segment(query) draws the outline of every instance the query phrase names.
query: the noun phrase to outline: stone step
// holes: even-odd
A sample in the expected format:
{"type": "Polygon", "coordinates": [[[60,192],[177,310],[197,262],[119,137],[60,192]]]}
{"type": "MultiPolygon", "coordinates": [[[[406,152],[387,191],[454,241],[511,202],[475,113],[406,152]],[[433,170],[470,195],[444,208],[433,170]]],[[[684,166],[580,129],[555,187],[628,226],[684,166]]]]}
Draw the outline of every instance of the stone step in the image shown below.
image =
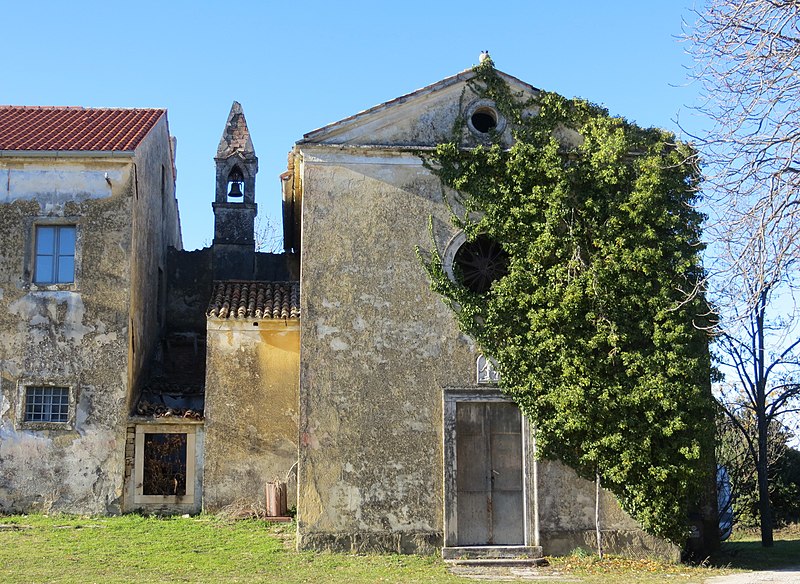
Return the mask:
{"type": "Polygon", "coordinates": [[[547,559],[541,558],[525,558],[520,557],[516,558],[468,558],[444,559],[445,564],[451,567],[492,568],[534,567],[548,565],[547,559]]]}
{"type": "Polygon", "coordinates": [[[542,557],[542,548],[539,546],[515,546],[505,545],[503,546],[469,546],[447,547],[442,548],[442,557],[446,560],[471,560],[494,559],[537,559],[542,557]]]}

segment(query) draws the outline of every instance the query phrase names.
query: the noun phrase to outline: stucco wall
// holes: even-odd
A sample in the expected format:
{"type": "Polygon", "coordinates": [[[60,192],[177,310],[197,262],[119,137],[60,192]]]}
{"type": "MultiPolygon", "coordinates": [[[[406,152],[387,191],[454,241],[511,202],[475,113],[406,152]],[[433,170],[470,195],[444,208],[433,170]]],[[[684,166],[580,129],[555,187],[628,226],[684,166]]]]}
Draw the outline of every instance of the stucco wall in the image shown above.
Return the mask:
{"type": "Polygon", "coordinates": [[[123,470],[125,406],[128,369],[128,308],[130,296],[129,256],[131,249],[130,217],[134,187],[133,167],[129,159],[41,159],[0,158],[0,172],[6,173],[0,192],[0,409],[0,511],[56,510],[80,513],[116,512],[119,508],[123,470]],[[77,228],[75,284],[41,286],[31,285],[34,224],[42,220],[75,224],[77,228]],[[54,429],[31,429],[21,422],[25,384],[54,384],[71,387],[71,422],[54,429]]]}
{"type": "MultiPolygon", "coordinates": [[[[301,548],[430,552],[443,542],[443,388],[475,388],[477,350],[471,340],[459,332],[450,309],[429,288],[427,277],[415,253],[415,247],[431,250],[430,219],[436,244],[441,251],[455,235],[438,180],[425,170],[416,156],[386,149],[347,150],[331,147],[302,145],[303,164],[302,321],[298,543],[301,548]]],[[[538,483],[541,543],[547,553],[566,553],[579,546],[590,545],[594,534],[594,484],[578,478],[573,471],[558,463],[541,462],[538,483]]],[[[603,524],[609,549],[674,554],[674,549],[644,534],[608,493],[602,493],[603,524]]]]}
{"type": "Polygon", "coordinates": [[[0,156],[0,366],[0,511],[56,510],[79,513],[119,512],[124,471],[125,424],[129,411],[132,383],[138,378],[145,358],[158,336],[158,269],[169,245],[180,245],[171,151],[165,118],[160,119],[133,155],[0,156]],[[35,226],[44,223],[76,225],[75,283],[41,286],[32,283],[35,226]],[[70,421],[62,424],[34,424],[23,422],[24,394],[27,385],[55,385],[70,388],[70,421]],[[162,194],[162,164],[166,172],[162,194]]]}
{"type": "MultiPolygon", "coordinates": [[[[543,551],[546,555],[565,555],[578,548],[596,550],[595,503],[595,484],[579,477],[572,469],[557,461],[539,461],[537,470],[539,485],[538,513],[543,551]]],[[[621,509],[614,496],[608,491],[601,489],[600,504],[600,521],[603,545],[606,552],[639,556],[656,556],[665,557],[676,561],[680,559],[680,551],[677,547],[643,532],[636,522],[621,509]]]]}
{"type": "Polygon", "coordinates": [[[290,474],[289,507],[296,504],[293,467],[297,460],[298,414],[298,375],[300,344],[299,324],[297,320],[277,321],[245,319],[239,320],[209,319],[207,330],[207,349],[205,413],[205,463],[203,483],[203,505],[205,510],[216,511],[228,505],[248,506],[257,503],[263,510],[266,481],[283,480],[290,474]]]}
{"type": "Polygon", "coordinates": [[[438,183],[413,155],[373,151],[351,156],[336,149],[304,147],[303,184],[302,294],[301,427],[298,526],[300,547],[428,551],[441,544],[443,525],[442,387],[450,385],[467,385],[474,382],[475,355],[473,343],[459,332],[449,310],[431,290],[415,252],[415,246],[431,249],[428,219],[432,214],[438,241],[447,241],[451,228],[438,183]]]}

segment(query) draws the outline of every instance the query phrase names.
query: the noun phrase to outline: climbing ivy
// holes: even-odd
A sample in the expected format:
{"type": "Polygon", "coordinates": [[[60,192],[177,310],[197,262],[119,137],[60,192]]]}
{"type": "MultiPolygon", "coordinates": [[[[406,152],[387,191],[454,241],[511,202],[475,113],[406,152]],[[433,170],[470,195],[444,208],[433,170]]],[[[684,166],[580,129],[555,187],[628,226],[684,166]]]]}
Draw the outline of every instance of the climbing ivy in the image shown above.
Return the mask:
{"type": "Polygon", "coordinates": [[[640,128],[590,103],[542,91],[530,98],[515,94],[488,59],[476,67],[465,94],[492,100],[514,134],[511,147],[504,147],[502,136],[493,131],[484,145],[465,147],[465,119],[459,117],[450,140],[423,156],[425,164],[443,181],[455,222],[470,241],[483,234],[502,244],[509,257],[507,275],[494,282],[490,290],[480,295],[450,280],[435,245],[433,251],[420,254],[433,287],[453,310],[460,325],[499,366],[502,389],[517,402],[536,429],[538,456],[561,460],[592,481],[596,475],[648,532],[682,544],[687,534],[688,509],[707,479],[713,438],[713,406],[709,386],[710,367],[706,336],[700,327],[708,310],[703,295],[695,292],[703,272],[699,257],[702,215],[695,209],[699,177],[694,150],[664,130],[640,128]]]}

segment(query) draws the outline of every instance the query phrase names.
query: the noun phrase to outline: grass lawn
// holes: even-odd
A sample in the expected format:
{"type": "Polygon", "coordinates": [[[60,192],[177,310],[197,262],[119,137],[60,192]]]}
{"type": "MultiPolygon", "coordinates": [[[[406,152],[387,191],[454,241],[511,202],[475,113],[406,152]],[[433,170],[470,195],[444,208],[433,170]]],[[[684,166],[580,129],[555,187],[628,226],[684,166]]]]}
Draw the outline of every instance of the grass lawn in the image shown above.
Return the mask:
{"type": "MultiPolygon", "coordinates": [[[[147,518],[135,515],[118,517],[88,518],[66,516],[22,516],[0,517],[0,582],[5,584],[52,582],[73,583],[158,582],[255,582],[360,584],[365,583],[467,583],[476,581],[450,574],[441,559],[433,557],[386,555],[352,555],[293,551],[294,525],[267,524],[256,520],[231,521],[209,516],[189,518],[147,518]]],[[[709,577],[727,573],[726,569],[669,565],[657,561],[611,558],[601,561],[591,555],[551,559],[551,566],[540,570],[544,582],[580,581],[593,584],[661,583],[665,582],[698,583],[709,577]]],[[[748,542],[735,542],[744,547],[730,557],[752,559],[748,542]]],[[[725,557],[721,565],[739,566],[725,557]]]]}
{"type": "Polygon", "coordinates": [[[775,531],[774,546],[771,548],[762,548],[760,541],[760,533],[756,531],[734,531],[730,541],[724,542],[720,553],[713,558],[713,564],[719,566],[728,566],[739,569],[752,570],[779,569],[789,567],[800,567],[800,524],[775,531]]]}

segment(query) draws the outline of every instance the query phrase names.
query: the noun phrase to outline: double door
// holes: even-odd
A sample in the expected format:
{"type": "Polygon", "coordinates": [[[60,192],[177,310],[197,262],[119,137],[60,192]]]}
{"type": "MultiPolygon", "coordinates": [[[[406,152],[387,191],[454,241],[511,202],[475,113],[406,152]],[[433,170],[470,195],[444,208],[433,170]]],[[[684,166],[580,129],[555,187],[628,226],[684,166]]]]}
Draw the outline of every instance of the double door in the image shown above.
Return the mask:
{"type": "Polygon", "coordinates": [[[524,510],[523,445],[521,416],[516,404],[505,402],[473,402],[465,401],[456,403],[456,487],[457,545],[520,545],[524,543],[524,510]]]}

